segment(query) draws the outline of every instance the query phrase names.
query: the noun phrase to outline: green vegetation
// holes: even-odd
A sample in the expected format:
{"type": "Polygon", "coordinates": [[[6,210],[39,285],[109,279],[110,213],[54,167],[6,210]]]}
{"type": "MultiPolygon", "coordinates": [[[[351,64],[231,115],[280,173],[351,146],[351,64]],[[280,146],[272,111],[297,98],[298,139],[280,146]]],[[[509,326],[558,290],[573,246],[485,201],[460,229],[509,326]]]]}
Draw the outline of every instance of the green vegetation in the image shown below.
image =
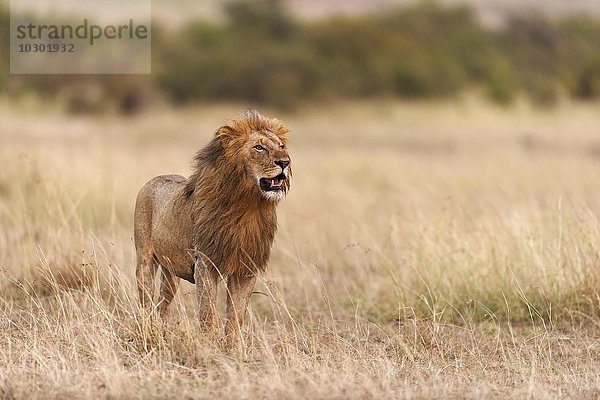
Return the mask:
{"type": "MultiPolygon", "coordinates": [[[[301,21],[288,14],[279,0],[259,0],[227,3],[225,23],[198,21],[170,32],[154,24],[153,41],[153,75],[132,80],[117,76],[24,76],[7,78],[7,69],[0,69],[0,87],[15,93],[32,90],[46,94],[73,93],[69,101],[74,111],[105,109],[97,100],[86,99],[82,87],[101,87],[100,103],[116,104],[121,111],[134,111],[143,105],[151,87],[176,104],[193,101],[241,101],[290,108],[304,102],[379,96],[427,99],[454,96],[468,89],[479,89],[497,103],[508,103],[518,95],[525,93],[537,104],[552,105],[561,92],[584,101],[600,98],[600,21],[584,17],[572,17],[551,21],[535,15],[513,17],[499,30],[485,29],[467,7],[449,7],[427,2],[375,16],[333,17],[317,21],[301,21]]],[[[1,32],[0,50],[6,48],[7,33],[1,32]]],[[[7,12],[1,11],[0,21],[8,21],[7,12]]]]}

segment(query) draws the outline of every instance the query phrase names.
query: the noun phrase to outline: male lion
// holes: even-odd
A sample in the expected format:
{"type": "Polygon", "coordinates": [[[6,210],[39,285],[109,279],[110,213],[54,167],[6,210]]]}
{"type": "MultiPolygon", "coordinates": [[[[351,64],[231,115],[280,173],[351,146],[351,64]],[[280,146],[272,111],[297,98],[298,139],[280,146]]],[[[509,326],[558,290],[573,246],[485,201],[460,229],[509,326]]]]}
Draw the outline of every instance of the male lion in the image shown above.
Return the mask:
{"type": "Polygon", "coordinates": [[[217,284],[220,278],[227,279],[227,321],[225,329],[226,345],[231,347],[239,343],[241,323],[257,277],[266,267],[277,226],[276,205],[286,194],[290,186],[291,171],[290,160],[286,147],[288,130],[279,120],[266,118],[256,111],[248,110],[243,116],[218,129],[214,137],[195,157],[194,173],[187,179],[179,175],[166,175],[155,177],[144,185],[137,196],[134,219],[134,237],[137,256],[136,276],[141,304],[147,309],[151,304],[154,290],[154,278],[156,270],[161,267],[160,299],[158,305],[161,316],[166,317],[168,308],[177,290],[179,278],[195,283],[200,322],[205,332],[214,334],[218,324],[216,309],[217,284]]]}

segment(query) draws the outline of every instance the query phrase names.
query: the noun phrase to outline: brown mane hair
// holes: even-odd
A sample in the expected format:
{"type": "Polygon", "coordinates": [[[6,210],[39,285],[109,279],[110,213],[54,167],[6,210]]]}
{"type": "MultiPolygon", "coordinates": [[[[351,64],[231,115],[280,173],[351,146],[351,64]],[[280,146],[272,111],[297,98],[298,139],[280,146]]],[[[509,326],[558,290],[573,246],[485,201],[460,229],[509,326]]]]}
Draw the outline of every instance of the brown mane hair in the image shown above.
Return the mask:
{"type": "Polygon", "coordinates": [[[247,171],[242,150],[250,132],[268,131],[277,135],[286,144],[288,130],[279,120],[266,118],[256,111],[249,110],[240,117],[232,120],[217,130],[214,138],[196,154],[194,170],[184,189],[182,201],[191,202],[193,225],[193,240],[194,250],[204,250],[200,256],[207,257],[214,265],[222,276],[226,276],[235,272],[253,274],[264,270],[268,261],[273,240],[277,227],[277,220],[274,202],[262,198],[253,176],[247,171]]]}

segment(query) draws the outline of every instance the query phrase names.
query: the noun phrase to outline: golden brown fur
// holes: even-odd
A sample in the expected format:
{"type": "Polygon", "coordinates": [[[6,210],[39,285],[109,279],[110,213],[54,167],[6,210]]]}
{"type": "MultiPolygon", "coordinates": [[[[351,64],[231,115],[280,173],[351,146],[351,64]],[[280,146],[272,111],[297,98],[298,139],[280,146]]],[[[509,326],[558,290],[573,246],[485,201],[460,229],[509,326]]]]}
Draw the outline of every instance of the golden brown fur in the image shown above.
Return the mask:
{"type": "Polygon", "coordinates": [[[134,234],[137,256],[137,276],[140,299],[144,306],[151,304],[154,274],[160,265],[162,273],[159,308],[164,316],[176,292],[179,277],[195,283],[200,318],[203,328],[212,333],[218,324],[215,307],[217,281],[227,277],[228,295],[226,336],[230,345],[237,341],[239,329],[257,274],[266,268],[277,225],[276,204],[288,191],[291,172],[287,150],[287,130],[280,121],[263,117],[257,111],[248,111],[241,117],[220,128],[211,142],[196,154],[194,173],[187,179],[177,175],[160,176],[151,180],[141,189],[136,202],[134,234]]]}

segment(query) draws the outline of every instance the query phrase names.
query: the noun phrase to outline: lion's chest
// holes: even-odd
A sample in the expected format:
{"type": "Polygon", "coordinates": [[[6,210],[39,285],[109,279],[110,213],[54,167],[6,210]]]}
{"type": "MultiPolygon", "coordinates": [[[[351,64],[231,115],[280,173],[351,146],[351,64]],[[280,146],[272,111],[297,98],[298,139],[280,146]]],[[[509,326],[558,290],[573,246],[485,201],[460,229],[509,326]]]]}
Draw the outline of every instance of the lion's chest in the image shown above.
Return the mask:
{"type": "Polygon", "coordinates": [[[196,241],[195,245],[198,250],[208,257],[222,275],[228,275],[240,270],[244,270],[256,272],[264,270],[268,260],[276,228],[276,220],[268,215],[252,214],[226,215],[218,215],[207,218],[204,224],[199,224],[198,228],[195,233],[196,241]]]}

